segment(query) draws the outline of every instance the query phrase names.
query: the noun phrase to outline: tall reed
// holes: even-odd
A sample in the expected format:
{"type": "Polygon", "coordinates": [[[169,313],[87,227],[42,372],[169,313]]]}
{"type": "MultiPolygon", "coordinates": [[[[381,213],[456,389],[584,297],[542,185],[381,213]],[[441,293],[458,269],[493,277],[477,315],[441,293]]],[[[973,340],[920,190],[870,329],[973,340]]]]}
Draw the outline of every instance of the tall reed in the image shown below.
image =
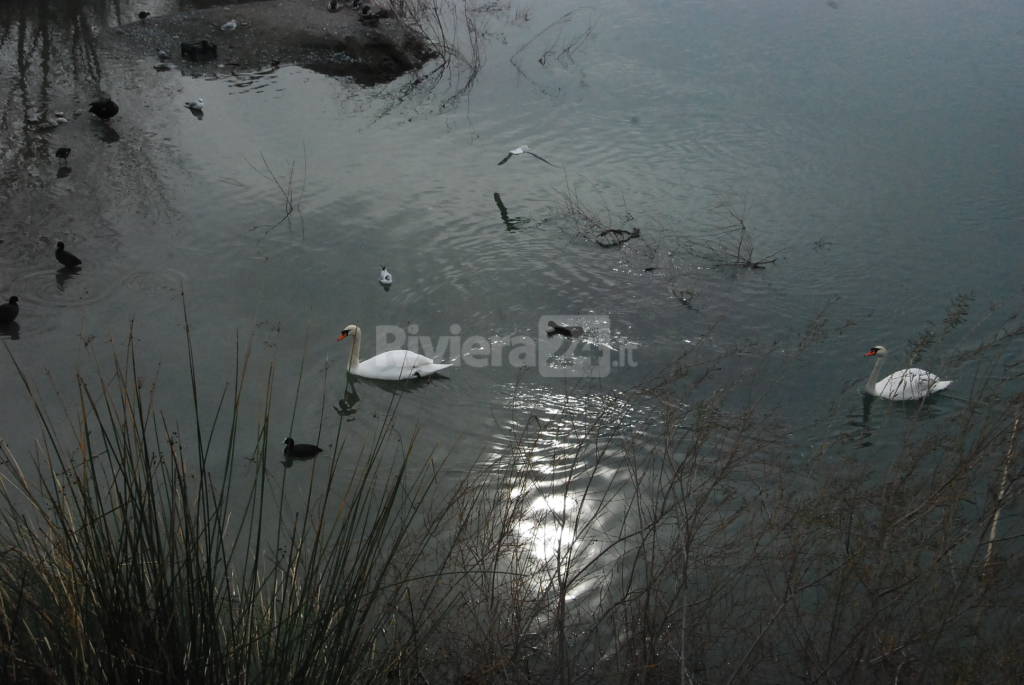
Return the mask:
{"type": "MultiPolygon", "coordinates": [[[[802,445],[753,378],[725,383],[723,351],[691,351],[658,379],[619,401],[579,401],[587,387],[567,387],[565,407],[548,415],[525,407],[508,426],[508,439],[453,484],[444,458],[391,437],[402,405],[396,393],[371,445],[336,449],[312,466],[296,500],[294,479],[283,488],[271,411],[274,367],[265,374],[265,403],[257,417],[247,416],[242,400],[251,366],[249,351],[239,349],[235,374],[209,413],[189,341],[192,408],[187,429],[160,409],[160,390],[143,382],[133,340],[107,380],[79,377],[76,407],[55,419],[19,366],[20,379],[38,411],[43,439],[31,458],[4,450],[0,481],[0,668],[8,682],[702,683],[1014,681],[1024,662],[1020,634],[1019,419],[1024,403],[1013,345],[1022,331],[1005,326],[972,349],[962,344],[954,359],[974,364],[975,382],[962,377],[960,396],[909,407],[866,402],[863,422],[802,445]],[[865,451],[867,423],[884,420],[901,428],[890,452],[865,451]]],[[[861,402],[855,390],[842,401],[861,402]]]]}

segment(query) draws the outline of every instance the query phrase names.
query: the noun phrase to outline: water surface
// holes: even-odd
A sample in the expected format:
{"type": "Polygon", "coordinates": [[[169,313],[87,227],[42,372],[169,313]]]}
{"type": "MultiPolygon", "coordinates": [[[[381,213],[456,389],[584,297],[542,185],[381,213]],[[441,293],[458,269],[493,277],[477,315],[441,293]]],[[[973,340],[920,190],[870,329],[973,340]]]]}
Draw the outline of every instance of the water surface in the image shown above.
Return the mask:
{"type": "MultiPolygon", "coordinates": [[[[940,330],[953,297],[971,293],[977,320],[929,350],[921,365],[958,376],[947,403],[968,396],[976,367],[945,368],[955,353],[976,344],[1020,305],[1024,150],[1018,118],[1024,104],[1024,8],[1000,1],[979,12],[953,3],[819,2],[516,3],[506,12],[480,13],[483,64],[470,90],[450,101],[466,71],[398,103],[399,84],[369,89],[292,66],[213,79],[153,70],[153,55],[127,57],[92,46],[96,30],[130,21],[139,8],[170,13],[175,3],[87,3],[92,24],[73,13],[40,19],[15,2],[2,14],[9,31],[0,46],[5,217],[0,233],[0,295],[22,298],[17,330],[0,334],[36,384],[73,398],[75,372],[110,368],[111,347],[134,332],[147,378],[157,378],[171,406],[189,412],[190,382],[185,370],[184,293],[205,409],[214,405],[246,345],[253,347],[252,378],[242,402],[257,415],[272,371],[274,439],[333,442],[338,418],[346,451],[367,449],[392,398],[389,388],[344,377],[349,344],[335,341],[344,325],[357,322],[366,332],[363,355],[372,354],[375,326],[396,326],[431,340],[478,337],[500,363],[477,367],[449,348],[446,360],[460,363],[441,379],[402,388],[395,438],[446,454],[453,475],[500,454],[523,411],[558,424],[582,396],[586,413],[600,400],[641,425],[655,402],[631,389],[665,379],[675,358],[696,348],[711,355],[738,347],[723,376],[792,424],[797,444],[809,446],[865,421],[859,388],[870,368],[862,355],[873,344],[886,344],[898,363],[925,329],[940,330]],[[584,344],[635,360],[587,381],[548,377],[506,358],[515,336],[545,340],[537,327],[550,318],[574,315],[608,322],[584,344]],[[600,248],[566,209],[583,208],[605,227],[642,231],[622,248],[600,248]],[[122,113],[107,127],[82,112],[101,88],[121,103],[122,113]],[[718,265],[733,255],[741,218],[753,259],[776,259],[757,270],[718,265]],[[87,263],[77,275],[57,274],[51,250],[60,238],[87,263]],[[507,151],[525,143],[555,167],[523,154],[498,167],[507,151]],[[70,173],[59,177],[52,151],[71,145],[70,173]],[[71,122],[46,130],[37,119],[64,110],[71,122]],[[42,30],[50,48],[20,40],[19,29],[42,30]],[[389,291],[376,282],[383,263],[396,277],[389,291]],[[201,120],[183,106],[199,96],[207,103],[201,120]]],[[[12,360],[3,357],[3,440],[24,451],[36,440],[30,404],[17,392],[12,360]]],[[[539,452],[538,487],[561,482],[557,439],[539,452]]],[[[879,456],[901,435],[896,428],[864,442],[879,456]]],[[[902,415],[879,405],[869,422],[899,421],[902,415]]]]}

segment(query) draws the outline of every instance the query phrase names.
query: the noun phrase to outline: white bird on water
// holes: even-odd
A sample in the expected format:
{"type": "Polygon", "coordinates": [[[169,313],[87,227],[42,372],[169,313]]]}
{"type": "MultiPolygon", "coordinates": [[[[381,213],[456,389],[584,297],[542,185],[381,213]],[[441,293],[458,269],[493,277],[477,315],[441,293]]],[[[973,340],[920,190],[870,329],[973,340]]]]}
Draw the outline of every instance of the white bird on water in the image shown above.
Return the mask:
{"type": "Polygon", "coordinates": [[[545,163],[554,167],[555,165],[530,150],[528,145],[523,145],[510,150],[507,154],[497,165],[502,165],[509,161],[510,157],[524,154],[528,154],[536,158],[545,163]]]}
{"type": "Polygon", "coordinates": [[[387,267],[382,265],[381,270],[379,276],[379,281],[381,285],[389,286],[393,284],[393,278],[392,274],[388,271],[387,267]]]}
{"type": "Polygon", "coordinates": [[[204,108],[204,101],[202,97],[201,97],[194,101],[189,101],[185,103],[185,107],[192,111],[194,113],[202,113],[204,108]]]}
{"type": "Polygon", "coordinates": [[[220,26],[220,30],[227,32],[236,30],[238,27],[238,23],[236,19],[232,19],[220,26]]]}
{"type": "Polygon", "coordinates": [[[354,340],[347,368],[348,373],[370,379],[394,381],[423,378],[448,368],[452,364],[438,364],[428,357],[406,350],[392,350],[384,352],[364,361],[359,361],[360,341],[360,329],[355,323],[345,327],[337,340],[341,341],[351,336],[354,340]]]}
{"type": "Polygon", "coordinates": [[[899,370],[878,381],[878,377],[883,360],[887,353],[887,349],[883,346],[872,346],[865,356],[877,356],[876,362],[865,386],[865,390],[868,394],[892,401],[900,401],[919,400],[945,389],[954,381],[948,380],[941,380],[937,375],[918,368],[907,368],[899,370]]]}

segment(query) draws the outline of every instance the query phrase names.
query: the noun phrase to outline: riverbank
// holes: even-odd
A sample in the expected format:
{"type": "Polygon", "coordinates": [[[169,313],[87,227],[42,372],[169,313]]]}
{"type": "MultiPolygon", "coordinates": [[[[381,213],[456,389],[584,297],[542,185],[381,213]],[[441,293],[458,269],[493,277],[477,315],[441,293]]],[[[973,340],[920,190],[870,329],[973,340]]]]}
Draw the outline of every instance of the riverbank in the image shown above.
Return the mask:
{"type": "Polygon", "coordinates": [[[108,30],[101,38],[107,47],[157,59],[158,50],[167,51],[172,62],[191,75],[219,74],[266,68],[276,64],[295,65],[334,76],[350,77],[358,83],[366,85],[388,82],[406,72],[420,68],[437,54],[426,38],[399,17],[388,16],[371,23],[360,22],[360,10],[344,2],[336,12],[327,11],[326,3],[319,0],[280,0],[273,2],[241,3],[187,11],[165,16],[154,16],[108,30]],[[190,61],[182,55],[181,44],[203,41],[217,45],[216,58],[208,61],[190,61]],[[233,30],[222,30],[225,25],[238,25],[233,30]]]}

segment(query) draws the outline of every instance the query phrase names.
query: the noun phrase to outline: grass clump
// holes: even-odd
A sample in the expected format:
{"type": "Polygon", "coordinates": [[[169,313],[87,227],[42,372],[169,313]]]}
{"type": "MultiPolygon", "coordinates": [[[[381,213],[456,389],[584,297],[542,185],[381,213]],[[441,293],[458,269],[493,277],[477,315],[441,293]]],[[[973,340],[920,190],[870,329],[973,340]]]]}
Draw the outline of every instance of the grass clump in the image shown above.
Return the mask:
{"type": "MultiPolygon", "coordinates": [[[[379,442],[350,481],[339,485],[341,500],[307,498],[299,514],[289,519],[280,482],[271,474],[281,449],[269,441],[268,413],[261,418],[256,443],[246,450],[239,445],[240,403],[246,363],[240,366],[232,397],[222,396],[216,415],[232,400],[228,426],[203,425],[195,394],[196,434],[192,449],[158,409],[137,373],[133,344],[111,383],[80,380],[76,448],[64,449],[56,426],[37,403],[48,441],[30,469],[5,447],[0,512],[4,553],[0,562],[0,659],[7,682],[165,681],[182,682],[294,681],[373,682],[382,663],[399,659],[401,644],[392,653],[376,646],[408,584],[401,583],[424,550],[416,515],[432,485],[433,471],[408,472],[410,452],[384,465],[379,442]],[[215,449],[213,436],[219,429],[224,439],[215,449]]],[[[338,453],[315,476],[328,492],[336,485],[338,453]]]]}

